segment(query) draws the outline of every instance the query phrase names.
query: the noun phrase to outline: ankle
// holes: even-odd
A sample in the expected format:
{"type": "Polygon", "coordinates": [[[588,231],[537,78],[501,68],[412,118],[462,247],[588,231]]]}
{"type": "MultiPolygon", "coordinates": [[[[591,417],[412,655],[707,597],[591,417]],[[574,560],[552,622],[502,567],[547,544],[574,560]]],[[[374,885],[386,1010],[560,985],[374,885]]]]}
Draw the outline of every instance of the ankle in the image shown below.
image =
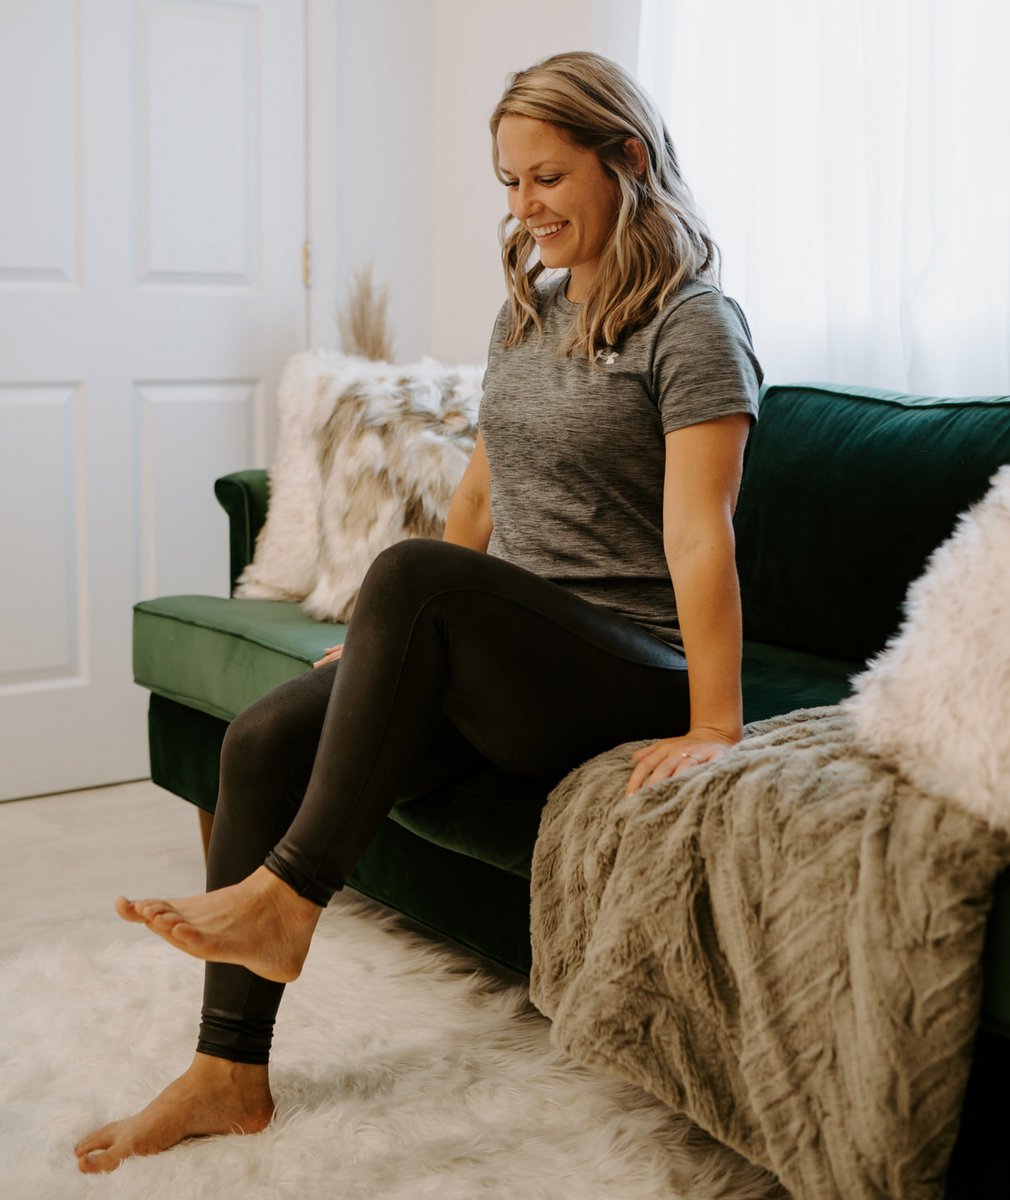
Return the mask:
{"type": "Polygon", "coordinates": [[[316,921],[322,911],[321,907],[297,892],[285,881],[275,874],[265,865],[256,870],[250,878],[255,880],[280,910],[303,920],[316,921]]]}
{"type": "Polygon", "coordinates": [[[188,1073],[199,1078],[202,1082],[229,1085],[240,1088],[268,1087],[269,1075],[269,1064],[254,1064],[238,1062],[197,1051],[188,1073]]]}

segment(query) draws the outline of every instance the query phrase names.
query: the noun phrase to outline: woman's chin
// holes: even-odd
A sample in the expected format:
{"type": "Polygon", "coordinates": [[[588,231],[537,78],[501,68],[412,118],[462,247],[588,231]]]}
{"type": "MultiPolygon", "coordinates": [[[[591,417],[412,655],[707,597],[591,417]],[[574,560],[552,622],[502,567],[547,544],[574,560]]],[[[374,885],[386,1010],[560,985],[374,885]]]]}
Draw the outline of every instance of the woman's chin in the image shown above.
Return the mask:
{"type": "Polygon", "coordinates": [[[540,261],[545,268],[552,270],[568,269],[569,267],[567,256],[556,252],[552,253],[550,247],[545,248],[541,246],[540,253],[540,261]]]}

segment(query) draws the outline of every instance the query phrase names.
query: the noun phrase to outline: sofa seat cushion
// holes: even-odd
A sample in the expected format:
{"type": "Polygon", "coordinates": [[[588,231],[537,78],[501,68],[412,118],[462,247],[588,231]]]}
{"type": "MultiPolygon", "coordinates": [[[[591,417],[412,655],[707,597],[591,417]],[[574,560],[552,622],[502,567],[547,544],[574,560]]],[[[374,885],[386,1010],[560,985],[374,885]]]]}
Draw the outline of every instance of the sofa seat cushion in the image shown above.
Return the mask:
{"type": "Polygon", "coordinates": [[[429,841],[487,863],[526,880],[530,878],[533,846],[538,833],[541,811],[556,780],[534,781],[519,779],[489,764],[488,766],[416,799],[398,805],[389,813],[393,820],[429,841]]]}
{"type": "Polygon", "coordinates": [[[850,679],[863,669],[864,664],[820,656],[746,640],[743,647],[742,682],[745,724],[802,709],[838,703],[850,693],[850,679]]]}
{"type": "Polygon", "coordinates": [[[347,626],[317,622],[290,602],[185,595],[165,597],[142,602],[134,609],[133,660],[135,681],[155,693],[229,721],[264,694],[308,669],[326,647],[343,641],[347,626]]]}

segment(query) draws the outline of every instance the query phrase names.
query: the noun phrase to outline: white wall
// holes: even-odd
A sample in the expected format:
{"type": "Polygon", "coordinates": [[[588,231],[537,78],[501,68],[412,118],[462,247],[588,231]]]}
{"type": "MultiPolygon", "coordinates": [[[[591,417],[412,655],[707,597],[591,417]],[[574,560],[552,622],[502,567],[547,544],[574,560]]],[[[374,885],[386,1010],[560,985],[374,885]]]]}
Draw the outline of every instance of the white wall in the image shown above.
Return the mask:
{"type": "Polygon", "coordinates": [[[449,362],[478,361],[485,356],[493,320],[505,296],[496,226],[507,211],[505,190],[492,173],[488,121],[511,72],[557,51],[590,48],[592,37],[592,3],[587,0],[510,0],[433,0],[433,176],[432,247],[433,253],[431,342],[433,355],[449,362]]]}
{"type": "Polygon", "coordinates": [[[511,72],[559,50],[595,49],[633,67],[637,48],[639,0],[369,0],[340,0],[338,25],[340,78],[339,199],[337,218],[338,287],[343,295],[353,269],[372,259],[377,279],[389,287],[396,360],[405,362],[429,353],[448,362],[475,362],[484,359],[491,325],[504,296],[496,227],[506,211],[503,189],[492,174],[488,120],[511,72]]]}
{"type": "Polygon", "coordinates": [[[432,248],[432,6],[430,0],[337,0],[337,202],[335,238],[320,237],[320,251],[326,242],[337,260],[336,295],[316,295],[315,304],[333,308],[344,301],[353,272],[371,262],[375,281],[389,288],[389,313],[396,361],[410,361],[430,352],[432,248]]]}

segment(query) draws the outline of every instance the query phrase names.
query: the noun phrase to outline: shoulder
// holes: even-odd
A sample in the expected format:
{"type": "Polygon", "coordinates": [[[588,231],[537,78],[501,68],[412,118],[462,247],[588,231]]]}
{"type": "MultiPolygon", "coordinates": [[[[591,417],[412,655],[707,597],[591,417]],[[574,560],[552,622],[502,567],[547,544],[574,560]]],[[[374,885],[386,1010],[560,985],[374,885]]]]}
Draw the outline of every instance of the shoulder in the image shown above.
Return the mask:
{"type": "Polygon", "coordinates": [[[716,285],[700,281],[694,281],[678,289],[667,301],[655,319],[658,330],[690,330],[695,333],[707,328],[720,328],[737,333],[742,332],[750,341],[750,331],[740,305],[733,298],[726,296],[716,285]]]}
{"type": "Polygon", "coordinates": [[[674,292],[651,324],[650,350],[654,363],[665,362],[704,370],[724,367],[729,362],[735,362],[738,367],[745,365],[760,377],[762,373],[754,353],[751,332],[740,305],[713,284],[694,282],[674,292]]]}
{"type": "Polygon", "coordinates": [[[734,412],[746,412],[756,416],[763,373],[752,344],[749,328],[740,306],[713,284],[695,282],[677,290],[655,319],[654,336],[650,344],[652,377],[666,432],[734,412]]]}

